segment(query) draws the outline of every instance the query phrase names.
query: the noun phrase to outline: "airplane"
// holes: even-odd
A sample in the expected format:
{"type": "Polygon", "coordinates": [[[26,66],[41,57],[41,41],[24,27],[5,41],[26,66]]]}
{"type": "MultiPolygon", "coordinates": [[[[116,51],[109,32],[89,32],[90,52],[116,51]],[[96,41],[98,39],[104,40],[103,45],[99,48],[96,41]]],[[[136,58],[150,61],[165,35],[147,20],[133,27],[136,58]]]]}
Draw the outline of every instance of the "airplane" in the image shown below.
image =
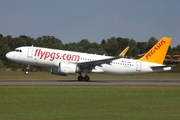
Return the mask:
{"type": "Polygon", "coordinates": [[[167,51],[171,42],[172,38],[166,37],[164,37],[156,44],[145,54],[141,58],[137,59],[132,59],[124,58],[121,56],[108,56],[91,54],[85,53],[53,49],[40,47],[28,46],[24,46],[16,48],[15,50],[7,53],[6,56],[9,60],[20,63],[24,64],[28,64],[28,66],[25,72],[25,74],[29,74],[29,65],[33,65],[51,67],[51,74],[62,75],[79,73],[79,75],[77,79],[80,81],[87,81],[91,80],[87,73],[102,73],[106,74],[123,75],[128,75],[145,74],[149,73],[167,71],[171,70],[171,67],[163,64],[167,51]],[[85,74],[84,78],[81,74],[82,73],[86,73],[85,74]]]}

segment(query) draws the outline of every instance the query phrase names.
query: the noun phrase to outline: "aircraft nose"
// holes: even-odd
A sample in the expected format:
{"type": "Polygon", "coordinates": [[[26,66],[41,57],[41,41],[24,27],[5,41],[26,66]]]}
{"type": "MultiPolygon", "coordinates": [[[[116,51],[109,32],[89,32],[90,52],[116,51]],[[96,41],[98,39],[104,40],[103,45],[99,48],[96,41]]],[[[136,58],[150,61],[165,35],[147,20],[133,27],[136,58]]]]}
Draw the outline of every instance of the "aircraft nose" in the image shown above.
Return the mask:
{"type": "Polygon", "coordinates": [[[13,56],[11,52],[9,52],[6,54],[6,58],[10,60],[14,57],[13,56]]]}

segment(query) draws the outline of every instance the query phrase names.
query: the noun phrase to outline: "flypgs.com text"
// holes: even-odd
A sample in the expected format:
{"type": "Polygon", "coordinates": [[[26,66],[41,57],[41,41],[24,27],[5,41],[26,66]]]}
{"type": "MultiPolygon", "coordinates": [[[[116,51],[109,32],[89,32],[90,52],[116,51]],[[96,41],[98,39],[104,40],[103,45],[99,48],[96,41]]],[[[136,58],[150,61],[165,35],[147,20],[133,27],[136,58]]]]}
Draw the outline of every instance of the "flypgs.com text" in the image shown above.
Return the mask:
{"type": "Polygon", "coordinates": [[[70,61],[78,62],[80,60],[80,56],[78,55],[67,54],[63,54],[61,55],[60,53],[54,52],[44,51],[40,49],[36,49],[35,52],[34,56],[39,57],[41,59],[45,59],[43,60],[49,59],[51,61],[59,59],[70,61]]]}

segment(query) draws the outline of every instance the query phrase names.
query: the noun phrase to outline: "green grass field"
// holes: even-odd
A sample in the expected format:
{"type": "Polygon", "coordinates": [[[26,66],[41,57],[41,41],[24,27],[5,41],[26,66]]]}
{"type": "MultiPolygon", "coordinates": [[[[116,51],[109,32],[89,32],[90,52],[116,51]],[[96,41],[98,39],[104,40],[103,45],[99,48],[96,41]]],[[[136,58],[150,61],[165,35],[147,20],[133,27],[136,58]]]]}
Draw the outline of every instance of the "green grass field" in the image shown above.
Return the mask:
{"type": "Polygon", "coordinates": [[[180,87],[133,87],[111,86],[48,86],[35,86],[37,87],[29,86],[0,86],[0,119],[3,120],[51,120],[55,119],[62,120],[176,120],[180,118],[180,87]]]}
{"type": "MultiPolygon", "coordinates": [[[[157,86],[117,86],[0,86],[0,120],[42,120],[84,120],[145,120],[176,120],[180,118],[180,87],[178,86],[174,87],[170,86],[169,87],[157,86]]],[[[25,76],[23,72],[8,71],[6,72],[0,71],[0,80],[12,79],[16,80],[17,79],[25,80],[30,79],[64,79],[76,79],[78,75],[60,76],[52,75],[46,72],[33,72],[25,76]]],[[[92,79],[147,79],[180,79],[180,73],[155,73],[153,74],[144,75],[128,76],[118,76],[98,74],[90,74],[92,79]]]]}

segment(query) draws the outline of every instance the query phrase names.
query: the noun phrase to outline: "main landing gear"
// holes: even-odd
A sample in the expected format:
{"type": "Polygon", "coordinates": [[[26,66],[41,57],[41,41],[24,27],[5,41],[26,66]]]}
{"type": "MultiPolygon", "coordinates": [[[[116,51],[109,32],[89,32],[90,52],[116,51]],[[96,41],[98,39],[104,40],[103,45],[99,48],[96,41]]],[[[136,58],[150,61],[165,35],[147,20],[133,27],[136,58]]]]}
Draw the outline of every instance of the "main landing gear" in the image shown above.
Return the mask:
{"type": "Polygon", "coordinates": [[[86,72],[86,75],[84,77],[80,74],[82,73],[79,73],[78,80],[79,81],[84,81],[82,80],[87,81],[91,80],[90,79],[90,78],[87,74],[86,72]]]}

